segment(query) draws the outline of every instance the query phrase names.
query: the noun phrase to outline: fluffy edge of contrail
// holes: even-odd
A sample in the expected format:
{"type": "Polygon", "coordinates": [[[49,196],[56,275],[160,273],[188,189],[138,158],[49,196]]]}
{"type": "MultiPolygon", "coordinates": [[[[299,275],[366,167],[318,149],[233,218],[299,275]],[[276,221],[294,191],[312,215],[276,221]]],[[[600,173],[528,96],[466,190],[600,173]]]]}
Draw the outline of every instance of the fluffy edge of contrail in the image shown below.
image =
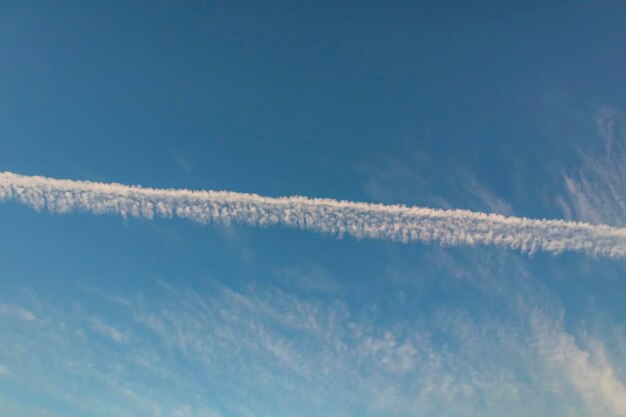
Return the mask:
{"type": "Polygon", "coordinates": [[[616,258],[626,258],[626,228],[559,220],[533,219],[455,209],[449,210],[343,201],[298,196],[273,198],[253,194],[224,191],[195,191],[184,189],[158,189],[112,183],[105,183],[21,175],[3,171],[0,175],[0,202],[14,200],[38,211],[45,209],[52,213],[67,213],[76,211],[146,218],[184,218],[203,223],[237,223],[260,226],[276,224],[338,236],[351,235],[357,238],[373,238],[404,242],[437,242],[445,246],[474,245],[478,244],[505,247],[531,253],[538,251],[557,253],[565,251],[578,251],[589,255],[616,258]]]}

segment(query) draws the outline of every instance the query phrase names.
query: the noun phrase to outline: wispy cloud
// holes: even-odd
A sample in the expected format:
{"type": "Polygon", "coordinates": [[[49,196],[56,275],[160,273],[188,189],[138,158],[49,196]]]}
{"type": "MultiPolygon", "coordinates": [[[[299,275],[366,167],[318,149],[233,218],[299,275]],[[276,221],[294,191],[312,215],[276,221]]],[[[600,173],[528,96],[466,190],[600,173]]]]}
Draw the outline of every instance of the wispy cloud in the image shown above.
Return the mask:
{"type": "MultiPolygon", "coordinates": [[[[266,415],[268,405],[257,402],[256,397],[263,397],[288,407],[305,405],[312,410],[324,410],[324,415],[352,415],[355,405],[365,410],[361,415],[440,415],[443,409],[449,415],[469,416],[480,415],[593,415],[616,416],[623,414],[622,403],[626,400],[622,383],[614,374],[614,369],[601,350],[584,350],[576,345],[572,336],[563,330],[562,318],[547,305],[537,310],[541,297],[534,288],[528,293],[537,296],[536,301],[509,307],[503,317],[488,317],[481,313],[494,312],[489,308],[440,308],[417,321],[403,319],[387,321],[375,310],[360,312],[337,300],[309,300],[281,291],[255,288],[242,293],[223,288],[206,297],[193,291],[167,287],[167,295],[147,320],[139,319],[165,343],[194,363],[207,375],[238,375],[237,388],[227,388],[231,399],[241,398],[260,415],[266,415]],[[569,405],[578,401],[585,405],[581,410],[569,405]],[[295,403],[278,394],[277,390],[287,394],[295,403]],[[543,396],[543,403],[530,400],[543,396]]],[[[502,295],[514,304],[515,294],[502,295]]],[[[528,278],[519,277],[519,285],[528,278]]]]}
{"type": "Polygon", "coordinates": [[[157,216],[168,218],[174,216],[190,219],[205,224],[213,222],[222,224],[239,223],[261,226],[281,225],[336,235],[350,235],[360,238],[374,238],[405,242],[415,241],[438,242],[443,245],[496,245],[528,252],[541,250],[556,253],[564,251],[580,251],[591,255],[621,258],[626,256],[626,228],[619,228],[558,220],[540,220],[461,210],[442,210],[426,208],[373,204],[302,197],[271,198],[257,195],[222,191],[199,191],[145,188],[118,184],[54,179],[36,176],[24,176],[6,172],[0,174],[0,200],[15,200],[40,211],[45,208],[54,213],[67,213],[73,211],[84,211],[100,214],[110,213],[151,219],[157,216]]]}
{"type": "MultiPolygon", "coordinates": [[[[63,301],[64,309],[36,297],[30,302],[14,297],[19,304],[41,317],[32,323],[0,316],[0,330],[11,329],[12,339],[0,339],[0,355],[27,392],[52,398],[82,413],[107,402],[102,412],[112,416],[151,415],[207,416],[344,416],[439,415],[468,416],[588,415],[623,416],[624,383],[614,364],[626,347],[623,340],[604,333],[585,338],[568,333],[557,299],[541,290],[542,279],[523,269],[526,261],[501,251],[502,260],[484,260],[483,268],[466,272],[477,274],[476,281],[494,276],[502,287],[482,286],[469,280],[455,292],[455,305],[439,302],[415,315],[389,314],[390,307],[397,314],[406,310],[388,306],[380,299],[354,305],[337,296],[309,297],[298,291],[281,290],[265,284],[236,290],[213,283],[210,291],[172,286],[164,282],[144,293],[124,294],[130,302],[124,305],[96,291],[81,299],[81,306],[63,301]],[[105,335],[115,322],[118,333],[131,335],[124,344],[110,343],[103,337],[89,337],[95,326],[105,335]],[[469,289],[478,288],[476,302],[463,303],[469,289]],[[598,344],[600,340],[614,346],[606,350],[598,344]],[[97,297],[97,302],[89,303],[89,297],[97,297]]],[[[467,252],[473,265],[479,263],[474,251],[467,252]]]]}
{"type": "Polygon", "coordinates": [[[35,314],[29,310],[23,308],[0,303],[0,315],[11,316],[23,320],[28,321],[32,321],[36,319],[35,314]]]}
{"type": "Polygon", "coordinates": [[[290,288],[295,288],[302,291],[323,294],[337,294],[341,289],[340,283],[335,279],[324,269],[316,265],[306,268],[287,267],[276,269],[274,275],[280,283],[290,288]]]}
{"type": "MultiPolygon", "coordinates": [[[[91,312],[94,307],[71,302],[62,306],[41,298],[32,291],[16,293],[21,304],[36,312],[39,319],[31,323],[17,321],[0,316],[0,334],[11,336],[0,338],[0,356],[10,368],[3,368],[19,386],[22,393],[27,397],[40,395],[56,400],[51,403],[34,402],[26,404],[15,398],[0,398],[3,407],[20,411],[8,415],[58,415],[84,415],[89,414],[126,417],[142,415],[156,416],[201,417],[220,417],[219,413],[207,403],[203,395],[202,387],[190,380],[187,374],[171,364],[166,356],[159,355],[160,347],[144,339],[138,344],[133,337],[124,336],[125,344],[107,343],[106,338],[92,337],[94,331],[113,340],[128,334],[131,318],[122,316],[126,319],[126,326],[115,328],[101,318],[102,311],[96,315],[91,312]],[[61,413],[55,404],[61,404],[61,413]]],[[[121,312],[127,311],[127,306],[122,307],[110,298],[110,302],[121,312]]]]}
{"type": "Polygon", "coordinates": [[[600,343],[596,343],[592,350],[585,350],[577,344],[575,338],[563,330],[560,321],[555,321],[535,313],[531,321],[536,347],[545,360],[548,366],[561,371],[569,382],[578,392],[594,415],[626,415],[626,389],[623,383],[616,377],[614,368],[609,362],[603,347],[600,343]]]}
{"type": "Polygon", "coordinates": [[[116,342],[121,343],[125,343],[128,339],[128,335],[111,325],[102,321],[101,319],[95,317],[90,320],[92,329],[98,333],[111,339],[116,342]]]}
{"type": "Polygon", "coordinates": [[[0,377],[5,376],[10,376],[11,374],[11,372],[7,366],[0,364],[0,377]]]}
{"type": "Polygon", "coordinates": [[[615,226],[622,226],[626,225],[626,170],[626,125],[621,114],[612,108],[603,107],[596,111],[595,119],[597,136],[601,142],[599,147],[581,150],[580,155],[583,164],[577,169],[568,171],[563,174],[563,179],[566,190],[565,197],[560,197],[558,201],[568,217],[595,223],[603,223],[615,226]]]}

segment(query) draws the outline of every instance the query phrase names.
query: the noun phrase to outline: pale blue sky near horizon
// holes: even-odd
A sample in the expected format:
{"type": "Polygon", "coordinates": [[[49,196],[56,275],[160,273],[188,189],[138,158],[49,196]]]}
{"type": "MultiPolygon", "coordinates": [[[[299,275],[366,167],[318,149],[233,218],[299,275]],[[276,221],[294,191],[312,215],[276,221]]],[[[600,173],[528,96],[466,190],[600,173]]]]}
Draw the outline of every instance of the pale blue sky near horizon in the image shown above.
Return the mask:
{"type": "MultiPolygon", "coordinates": [[[[620,1],[484,2],[214,2],[201,1],[0,2],[0,170],[23,174],[172,188],[231,190],[273,196],[292,195],[473,210],[536,218],[556,218],[626,227],[626,5],[620,1]]],[[[179,219],[140,220],[80,213],[53,215],[5,201],[0,208],[0,416],[220,416],[626,416],[626,263],[573,253],[528,255],[492,247],[446,247],[333,237],[279,227],[203,226],[179,219]]]]}

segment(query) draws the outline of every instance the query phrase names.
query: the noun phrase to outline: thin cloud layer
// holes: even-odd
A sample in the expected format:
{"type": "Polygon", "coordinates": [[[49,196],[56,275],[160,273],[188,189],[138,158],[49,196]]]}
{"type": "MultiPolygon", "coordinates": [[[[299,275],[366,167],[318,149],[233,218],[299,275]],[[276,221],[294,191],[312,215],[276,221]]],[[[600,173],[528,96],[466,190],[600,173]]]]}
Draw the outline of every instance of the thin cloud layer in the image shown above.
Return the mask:
{"type": "MultiPolygon", "coordinates": [[[[312,298],[262,285],[240,291],[213,284],[210,291],[174,286],[162,281],[145,291],[125,294],[131,302],[127,305],[106,294],[69,293],[56,300],[46,300],[31,290],[7,291],[0,296],[36,313],[40,320],[31,323],[11,317],[0,317],[0,331],[12,331],[12,338],[0,339],[0,356],[11,365],[9,377],[30,397],[44,396],[78,415],[126,416],[236,417],[295,416],[452,416],[456,417],[527,416],[617,417],[626,414],[626,395],[623,379],[617,374],[624,342],[610,333],[589,337],[589,323],[580,323],[581,332],[567,331],[560,304],[553,296],[541,297],[541,278],[526,274],[515,258],[503,256],[506,268],[486,263],[485,270],[500,277],[509,290],[496,298],[509,301],[495,311],[488,301],[495,295],[482,291],[482,303],[443,305],[424,312],[420,319],[400,315],[390,320],[379,304],[350,305],[339,298],[312,298]],[[94,327],[94,318],[128,336],[124,345],[113,343],[94,327]],[[526,302],[514,304],[521,291],[526,302]],[[532,285],[526,292],[517,284],[532,285]]],[[[11,405],[18,400],[8,397],[4,403],[11,405]]],[[[466,294],[467,287],[455,294],[466,294]]]]}
{"type": "Polygon", "coordinates": [[[203,224],[214,223],[226,224],[237,223],[258,226],[281,225],[339,236],[350,235],[359,238],[374,238],[405,242],[437,242],[447,246],[470,245],[494,245],[528,252],[543,251],[555,253],[566,251],[579,251],[590,255],[617,258],[626,258],[626,228],[620,228],[559,220],[540,220],[461,210],[448,210],[352,202],[302,197],[298,196],[274,198],[251,194],[222,191],[194,191],[183,189],[157,189],[111,183],[52,179],[38,176],[26,176],[5,172],[0,174],[0,201],[14,200],[38,210],[46,209],[53,213],[67,213],[76,211],[147,218],[161,217],[166,218],[176,217],[189,219],[203,224]]]}
{"type": "Polygon", "coordinates": [[[601,223],[622,227],[626,225],[626,189],[622,186],[626,181],[626,127],[623,116],[613,108],[603,107],[596,114],[596,128],[598,137],[602,144],[602,152],[587,149],[581,152],[582,165],[579,169],[562,175],[566,191],[565,198],[557,199],[569,218],[574,218],[593,223],[601,223]]]}

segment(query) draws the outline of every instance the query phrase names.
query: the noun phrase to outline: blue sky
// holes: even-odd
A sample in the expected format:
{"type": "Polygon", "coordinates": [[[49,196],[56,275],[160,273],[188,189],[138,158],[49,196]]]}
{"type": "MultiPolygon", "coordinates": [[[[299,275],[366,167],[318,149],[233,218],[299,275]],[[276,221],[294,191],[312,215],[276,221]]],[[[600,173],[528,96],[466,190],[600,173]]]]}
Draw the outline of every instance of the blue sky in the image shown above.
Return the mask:
{"type": "MultiPolygon", "coordinates": [[[[626,227],[626,8],[618,1],[557,2],[390,2],[99,2],[0,2],[0,171],[166,188],[230,190],[272,196],[295,195],[443,208],[460,208],[518,216],[575,220],[626,227]]],[[[447,247],[334,237],[279,227],[205,226],[179,219],[141,220],[81,213],[53,215],[6,201],[0,209],[0,416],[290,416],[626,416],[626,263],[573,253],[528,255],[495,247],[447,247]]]]}

